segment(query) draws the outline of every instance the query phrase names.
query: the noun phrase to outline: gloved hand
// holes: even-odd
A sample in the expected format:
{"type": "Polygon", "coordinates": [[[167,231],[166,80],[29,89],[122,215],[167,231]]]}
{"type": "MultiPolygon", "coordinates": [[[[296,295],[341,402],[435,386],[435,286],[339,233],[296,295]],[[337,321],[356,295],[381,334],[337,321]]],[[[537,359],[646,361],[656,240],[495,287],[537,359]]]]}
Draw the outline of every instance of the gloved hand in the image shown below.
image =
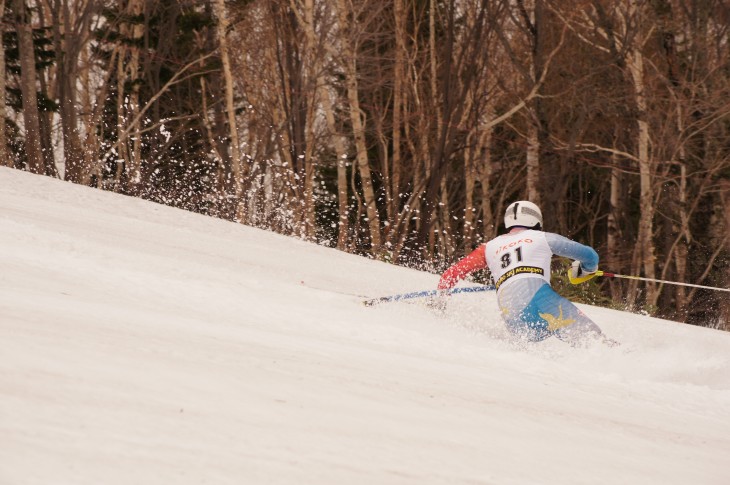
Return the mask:
{"type": "Polygon", "coordinates": [[[570,272],[569,279],[572,284],[579,284],[584,282],[596,276],[596,271],[589,272],[582,268],[580,261],[577,260],[572,263],[570,272]]]}

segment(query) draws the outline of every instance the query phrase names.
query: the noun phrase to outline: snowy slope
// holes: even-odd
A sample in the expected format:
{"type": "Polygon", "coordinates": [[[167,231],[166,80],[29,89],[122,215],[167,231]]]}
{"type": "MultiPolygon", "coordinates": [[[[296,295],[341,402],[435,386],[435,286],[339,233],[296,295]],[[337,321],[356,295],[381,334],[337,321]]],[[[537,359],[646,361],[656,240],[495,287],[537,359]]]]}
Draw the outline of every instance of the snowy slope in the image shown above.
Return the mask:
{"type": "Polygon", "coordinates": [[[730,484],[730,334],[600,308],[584,307],[609,336],[623,342],[619,348],[573,349],[555,339],[525,347],[509,342],[498,316],[493,292],[454,296],[445,316],[437,316],[421,305],[402,303],[363,307],[360,299],[436,287],[437,276],[388,265],[252,228],[0,167],[0,484],[534,484],[730,484]]]}

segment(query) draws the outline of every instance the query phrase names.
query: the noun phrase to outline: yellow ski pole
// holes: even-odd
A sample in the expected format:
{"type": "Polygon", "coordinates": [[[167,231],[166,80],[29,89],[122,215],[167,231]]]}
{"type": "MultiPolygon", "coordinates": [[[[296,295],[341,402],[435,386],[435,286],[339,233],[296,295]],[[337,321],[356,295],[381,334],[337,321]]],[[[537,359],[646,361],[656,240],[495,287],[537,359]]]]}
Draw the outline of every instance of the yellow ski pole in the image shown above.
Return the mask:
{"type": "Polygon", "coordinates": [[[569,275],[569,279],[572,284],[580,284],[594,277],[599,276],[613,278],[633,279],[636,280],[652,282],[675,285],[699,288],[717,291],[730,292],[730,288],[723,288],[687,283],[650,278],[628,275],[623,275],[599,270],[594,273],[578,278],[574,278],[569,275]]]}

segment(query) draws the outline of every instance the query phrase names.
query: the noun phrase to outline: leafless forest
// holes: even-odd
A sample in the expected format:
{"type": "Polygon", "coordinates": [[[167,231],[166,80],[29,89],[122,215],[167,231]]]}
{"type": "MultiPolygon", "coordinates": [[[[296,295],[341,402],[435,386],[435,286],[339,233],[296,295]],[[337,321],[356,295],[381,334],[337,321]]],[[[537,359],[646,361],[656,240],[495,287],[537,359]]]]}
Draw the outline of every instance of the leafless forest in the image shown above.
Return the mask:
{"type": "MultiPolygon", "coordinates": [[[[0,162],[4,165],[252,225],[395,263],[438,271],[499,232],[504,207],[517,197],[532,200],[544,208],[545,228],[596,247],[606,271],[725,288],[730,285],[730,3],[719,0],[0,0],[2,47],[0,55],[0,162]]],[[[560,288],[575,299],[639,310],[675,320],[730,329],[729,294],[682,286],[597,278],[584,287],[560,288]]]]}

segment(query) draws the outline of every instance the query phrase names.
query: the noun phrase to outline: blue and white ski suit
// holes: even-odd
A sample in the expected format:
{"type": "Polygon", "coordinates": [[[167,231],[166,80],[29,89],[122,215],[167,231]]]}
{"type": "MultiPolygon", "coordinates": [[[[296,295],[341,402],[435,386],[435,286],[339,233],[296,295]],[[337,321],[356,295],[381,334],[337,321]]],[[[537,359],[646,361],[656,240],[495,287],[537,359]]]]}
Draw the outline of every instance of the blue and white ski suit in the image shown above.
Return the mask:
{"type": "Polygon", "coordinates": [[[597,270],[599,258],[593,249],[557,234],[529,229],[514,229],[509,233],[498,237],[479,247],[471,254],[445,272],[439,284],[440,289],[450,288],[469,273],[488,266],[497,290],[498,302],[502,317],[511,333],[529,341],[540,341],[552,335],[576,345],[585,339],[603,336],[600,328],[571,302],[554,291],[550,285],[551,259],[554,254],[580,261],[584,270],[589,272],[597,270]]]}
{"type": "Polygon", "coordinates": [[[571,342],[584,337],[602,335],[599,327],[593,322],[570,301],[556,293],[550,285],[550,264],[553,254],[580,261],[584,270],[589,272],[597,270],[599,257],[593,249],[557,234],[534,230],[522,230],[500,236],[488,242],[484,247],[486,260],[497,289],[498,302],[505,322],[510,331],[529,340],[540,341],[552,335],[571,342]]]}

